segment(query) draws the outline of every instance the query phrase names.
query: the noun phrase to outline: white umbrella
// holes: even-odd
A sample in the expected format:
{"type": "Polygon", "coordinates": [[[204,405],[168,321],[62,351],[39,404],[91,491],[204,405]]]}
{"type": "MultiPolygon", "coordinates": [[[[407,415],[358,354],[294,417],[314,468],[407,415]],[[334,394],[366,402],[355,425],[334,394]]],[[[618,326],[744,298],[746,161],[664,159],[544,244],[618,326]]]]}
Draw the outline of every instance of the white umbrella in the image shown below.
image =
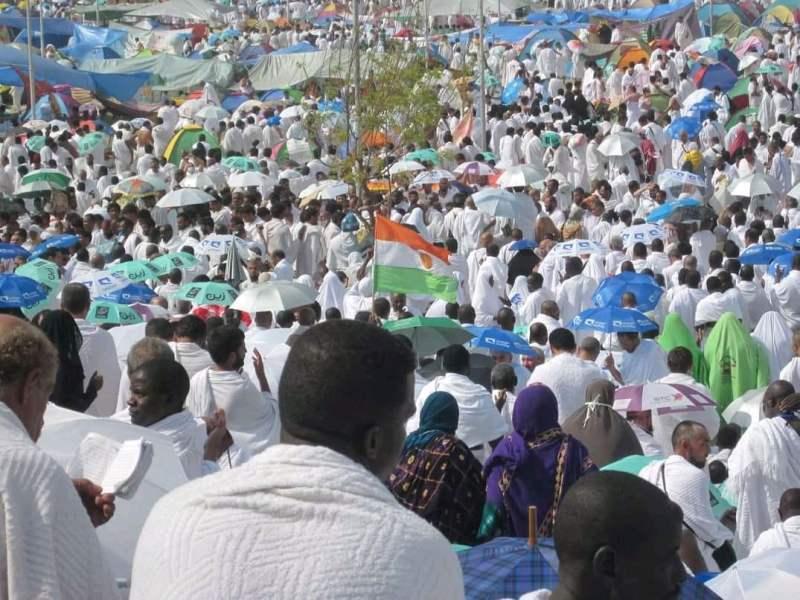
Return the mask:
{"type": "Polygon", "coordinates": [[[736,180],[728,189],[728,193],[733,196],[740,196],[750,198],[757,196],[768,195],[780,195],[781,185],[779,181],[771,176],[759,173],[755,173],[746,177],[736,180]]]}
{"type": "Polygon", "coordinates": [[[180,185],[184,188],[193,188],[203,190],[210,188],[217,188],[215,183],[205,172],[199,172],[188,175],[181,180],[180,185]]]}
{"type": "Polygon", "coordinates": [[[504,172],[500,176],[497,181],[498,187],[507,188],[528,187],[537,181],[547,178],[547,173],[542,169],[538,169],[529,165],[516,165],[509,168],[504,172]]]}
{"type": "Polygon", "coordinates": [[[727,406],[722,415],[726,422],[735,423],[745,428],[757,422],[761,419],[761,405],[766,387],[762,387],[747,392],[735,400],[727,406]]]}
{"type": "Polygon", "coordinates": [[[493,216],[517,219],[534,218],[534,207],[533,202],[529,197],[527,204],[523,199],[508,191],[501,189],[487,188],[471,195],[479,212],[480,211],[493,216]]]}
{"type": "Polygon", "coordinates": [[[693,173],[672,169],[667,169],[658,175],[658,185],[663,188],[686,184],[702,188],[706,188],[706,183],[704,178],[693,173]]]}
{"type": "Polygon", "coordinates": [[[599,152],[608,157],[620,157],[628,155],[631,151],[639,147],[639,143],[634,138],[631,134],[618,133],[610,135],[603,140],[598,147],[599,152]]]}
{"type": "Polygon", "coordinates": [[[556,244],[550,251],[555,256],[567,257],[568,256],[578,256],[597,253],[604,254],[608,252],[608,248],[595,242],[582,239],[577,240],[572,240],[556,244]]]}
{"type": "Polygon", "coordinates": [[[440,180],[445,179],[449,181],[457,179],[450,171],[442,169],[435,169],[430,171],[420,172],[415,178],[412,183],[414,186],[439,184],[440,180]]]}
{"type": "Polygon", "coordinates": [[[131,284],[131,281],[122,274],[108,271],[92,271],[73,281],[73,283],[78,283],[83,285],[89,289],[91,297],[94,298],[106,295],[122,289],[131,284]]]}
{"type": "Polygon", "coordinates": [[[220,120],[228,117],[230,113],[223,108],[216,106],[210,105],[202,108],[194,114],[194,118],[207,119],[216,119],[220,120]]]}
{"type": "Polygon", "coordinates": [[[462,163],[455,168],[453,172],[460,175],[467,171],[471,174],[475,174],[481,176],[486,176],[494,174],[495,170],[488,164],[475,161],[467,162],[462,163]]]}
{"type": "Polygon", "coordinates": [[[240,294],[230,308],[253,314],[259,312],[289,310],[316,302],[316,293],[306,285],[285,281],[272,281],[249,288],[240,294]]]}
{"type": "Polygon", "coordinates": [[[349,193],[350,187],[347,183],[340,181],[334,181],[322,187],[315,197],[321,200],[330,199],[334,199],[340,196],[346,195],[349,193]]]}
{"type": "Polygon", "coordinates": [[[301,105],[293,105],[283,110],[279,115],[281,119],[288,119],[300,117],[304,116],[306,112],[301,105]]]}
{"type": "Polygon", "coordinates": [[[179,107],[178,112],[181,117],[188,118],[192,118],[202,109],[210,105],[205,101],[201,99],[192,99],[185,102],[179,107]]]}
{"type": "Polygon", "coordinates": [[[758,54],[748,52],[738,63],[738,71],[743,73],[745,71],[750,67],[760,62],[761,58],[758,54]]]}
{"type": "Polygon", "coordinates": [[[228,177],[228,184],[232,187],[259,187],[263,186],[268,187],[273,187],[276,183],[273,179],[261,173],[252,171],[246,171],[248,172],[235,173],[228,177]]]}
{"type": "Polygon", "coordinates": [[[800,183],[799,183],[793,187],[787,194],[790,197],[800,200],[800,183]]]}
{"type": "Polygon", "coordinates": [[[707,587],[725,600],[780,600],[796,598],[800,589],[800,548],[775,548],[738,561],[726,571],[706,583],[707,587]]]}
{"type": "Polygon", "coordinates": [[[708,98],[713,96],[713,91],[703,88],[696,90],[688,95],[684,101],[683,100],[681,113],[684,115],[689,115],[693,106],[702,102],[708,98]]]}
{"type": "Polygon", "coordinates": [[[646,245],[651,244],[653,240],[658,239],[665,240],[666,234],[662,226],[657,224],[639,224],[627,228],[622,234],[623,245],[626,249],[641,241],[646,245]]]}
{"type": "Polygon", "coordinates": [[[388,171],[389,175],[397,175],[401,173],[423,171],[427,168],[417,161],[408,161],[402,160],[392,164],[388,171]]]}
{"type": "Polygon", "coordinates": [[[299,164],[305,164],[313,159],[313,151],[311,146],[308,141],[289,139],[286,143],[287,152],[289,159],[299,164]]]}
{"type": "Polygon", "coordinates": [[[160,199],[156,206],[163,208],[177,208],[194,205],[206,204],[214,199],[212,196],[201,190],[193,188],[181,189],[170,192],[160,199]]]}
{"type": "Polygon", "coordinates": [[[298,178],[302,176],[299,172],[293,169],[285,169],[278,174],[278,179],[289,179],[298,178]]]}
{"type": "Polygon", "coordinates": [[[230,235],[210,234],[203,239],[197,246],[197,254],[220,255],[226,255],[231,244],[235,242],[238,245],[240,252],[247,254],[249,249],[246,241],[236,236],[230,235]]]}

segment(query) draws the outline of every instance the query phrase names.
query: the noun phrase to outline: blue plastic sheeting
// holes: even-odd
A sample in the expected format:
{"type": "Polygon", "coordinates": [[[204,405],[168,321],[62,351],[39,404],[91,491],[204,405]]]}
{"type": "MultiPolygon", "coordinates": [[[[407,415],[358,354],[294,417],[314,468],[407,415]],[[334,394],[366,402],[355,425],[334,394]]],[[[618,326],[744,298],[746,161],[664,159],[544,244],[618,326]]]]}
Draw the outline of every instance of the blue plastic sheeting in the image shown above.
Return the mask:
{"type": "Polygon", "coordinates": [[[531,22],[539,22],[554,25],[564,26],[568,24],[587,24],[591,18],[597,18],[611,21],[645,23],[659,20],[686,9],[695,4],[695,0],[678,0],[667,4],[644,8],[635,8],[616,11],[602,10],[576,11],[563,11],[557,14],[535,12],[528,15],[527,20],[531,22]]]}
{"type": "Polygon", "coordinates": [[[558,13],[540,12],[532,12],[527,17],[527,21],[531,23],[536,23],[561,27],[573,25],[588,25],[590,20],[590,13],[585,11],[559,11],[558,13]]]}
{"type": "Polygon", "coordinates": [[[0,67],[0,85],[17,87],[21,87],[25,85],[14,68],[10,67],[0,67]]]}
{"type": "Polygon", "coordinates": [[[66,47],[61,49],[64,54],[80,62],[87,58],[121,58],[125,53],[125,46],[128,35],[127,31],[105,28],[75,25],[74,32],[66,47]]]}
{"type": "Polygon", "coordinates": [[[282,101],[286,99],[286,96],[283,90],[268,90],[261,95],[259,99],[263,102],[274,101],[282,101]]]}
{"type": "MultiPolygon", "coordinates": [[[[62,46],[70,40],[69,36],[54,34],[45,31],[44,40],[45,44],[51,44],[57,47],[62,46]]],[[[14,43],[23,45],[27,44],[28,38],[28,33],[26,29],[23,29],[14,40],[14,43]]],[[[40,44],[40,31],[33,31],[32,36],[32,44],[38,47],[40,44]]]]}
{"type": "MultiPolygon", "coordinates": [[[[52,85],[64,84],[85,89],[103,96],[114,97],[121,101],[131,100],[136,94],[140,87],[148,81],[149,75],[144,73],[126,74],[102,74],[79,70],[70,69],[50,60],[35,56],[33,58],[35,76],[37,80],[44,81],[52,85]]],[[[27,54],[10,46],[0,46],[0,64],[19,68],[25,77],[28,72],[27,54]]]]}
{"type": "Polygon", "coordinates": [[[87,59],[118,59],[122,56],[113,49],[109,47],[82,45],[77,46],[62,48],[60,52],[79,63],[87,59]]]}
{"type": "Polygon", "coordinates": [[[243,103],[248,99],[248,95],[238,94],[232,94],[225,97],[222,101],[222,107],[229,112],[233,112],[243,103]]]}
{"type": "Polygon", "coordinates": [[[282,55],[302,53],[311,52],[318,52],[319,50],[317,47],[307,42],[302,42],[286,48],[276,50],[271,54],[278,55],[282,55]]]}
{"type": "Polygon", "coordinates": [[[521,25],[505,23],[496,23],[486,27],[486,39],[512,43],[517,43],[536,31],[537,27],[530,25],[521,25]]]}
{"type": "MultiPolygon", "coordinates": [[[[62,46],[68,43],[69,38],[73,35],[75,24],[69,20],[63,19],[45,18],[43,21],[44,26],[45,42],[53,44],[58,47],[62,46]]],[[[21,16],[15,16],[4,14],[0,14],[0,27],[4,26],[22,32],[15,41],[22,43],[27,43],[26,24],[26,19],[21,16]]],[[[38,17],[31,19],[31,29],[34,34],[32,39],[39,40],[40,23],[38,17]]]]}
{"type": "Polygon", "coordinates": [[[248,66],[254,66],[259,61],[261,57],[267,54],[267,52],[260,44],[255,46],[249,46],[242,51],[238,57],[238,61],[248,66]]]}
{"type": "Polygon", "coordinates": [[[577,39],[575,35],[565,28],[555,27],[543,27],[530,38],[523,51],[522,56],[532,56],[532,50],[535,45],[545,41],[553,43],[559,43],[564,47],[569,40],[577,39]]]}

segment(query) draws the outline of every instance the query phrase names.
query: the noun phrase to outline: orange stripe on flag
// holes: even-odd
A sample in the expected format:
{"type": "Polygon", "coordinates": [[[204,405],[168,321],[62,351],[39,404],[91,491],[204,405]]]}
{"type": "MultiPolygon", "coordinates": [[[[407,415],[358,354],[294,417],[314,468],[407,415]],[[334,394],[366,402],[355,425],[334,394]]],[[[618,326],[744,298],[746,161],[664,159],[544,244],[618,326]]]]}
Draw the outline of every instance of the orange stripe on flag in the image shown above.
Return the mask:
{"type": "Polygon", "coordinates": [[[422,251],[434,256],[445,263],[449,264],[449,253],[446,249],[435,246],[425,240],[418,234],[406,227],[379,215],[376,215],[376,219],[375,238],[384,241],[401,243],[418,251],[422,251]]]}

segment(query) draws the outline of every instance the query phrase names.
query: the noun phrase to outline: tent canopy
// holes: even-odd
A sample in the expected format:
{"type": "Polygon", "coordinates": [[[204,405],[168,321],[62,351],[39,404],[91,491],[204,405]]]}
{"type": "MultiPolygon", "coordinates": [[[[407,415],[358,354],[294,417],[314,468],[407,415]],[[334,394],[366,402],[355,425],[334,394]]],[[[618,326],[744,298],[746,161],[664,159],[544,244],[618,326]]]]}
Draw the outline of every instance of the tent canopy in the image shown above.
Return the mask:
{"type": "Polygon", "coordinates": [[[157,79],[152,86],[154,90],[179,90],[192,88],[207,82],[219,88],[227,88],[233,80],[234,70],[233,64],[217,60],[193,60],[162,53],[155,55],[115,60],[104,60],[90,59],[82,62],[82,68],[100,73],[114,73],[121,74],[144,73],[148,78],[154,75],[157,79]]]}
{"type": "Polygon", "coordinates": [[[157,2],[142,7],[127,13],[126,16],[141,17],[168,17],[205,22],[210,21],[217,11],[222,6],[213,4],[204,0],[169,0],[163,3],[157,2]]]}

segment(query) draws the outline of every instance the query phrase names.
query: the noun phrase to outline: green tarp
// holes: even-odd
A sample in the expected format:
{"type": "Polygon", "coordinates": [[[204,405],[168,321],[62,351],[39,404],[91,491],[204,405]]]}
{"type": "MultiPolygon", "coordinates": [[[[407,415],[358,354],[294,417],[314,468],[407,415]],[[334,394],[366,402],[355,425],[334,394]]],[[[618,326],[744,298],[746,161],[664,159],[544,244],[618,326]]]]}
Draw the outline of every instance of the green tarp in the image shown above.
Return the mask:
{"type": "MultiPolygon", "coordinates": [[[[270,54],[263,57],[249,72],[249,77],[255,90],[266,90],[281,89],[302,83],[311,79],[347,79],[352,76],[352,52],[346,49],[280,55],[270,54]]],[[[362,54],[361,63],[362,78],[368,79],[370,63],[370,58],[362,54]]]]}
{"type": "Polygon", "coordinates": [[[193,60],[166,54],[157,55],[122,59],[88,59],[81,64],[82,69],[100,73],[126,74],[144,72],[152,74],[151,87],[156,90],[167,91],[188,90],[208,82],[218,88],[227,88],[233,80],[234,68],[233,64],[215,60],[193,60]]]}

